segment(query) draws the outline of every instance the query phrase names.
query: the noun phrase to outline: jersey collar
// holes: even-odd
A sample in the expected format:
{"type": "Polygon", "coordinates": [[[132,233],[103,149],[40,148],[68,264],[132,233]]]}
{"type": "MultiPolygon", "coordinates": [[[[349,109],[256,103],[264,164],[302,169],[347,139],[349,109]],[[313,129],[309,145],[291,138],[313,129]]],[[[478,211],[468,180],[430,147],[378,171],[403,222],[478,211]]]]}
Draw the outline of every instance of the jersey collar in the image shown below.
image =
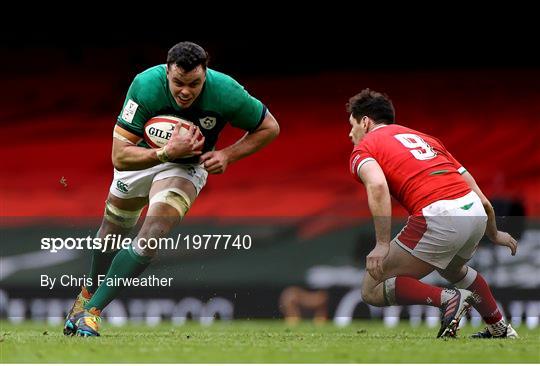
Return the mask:
{"type": "Polygon", "coordinates": [[[383,124],[381,125],[376,127],[369,132],[373,132],[380,128],[387,127],[389,126],[387,125],[383,124]]]}

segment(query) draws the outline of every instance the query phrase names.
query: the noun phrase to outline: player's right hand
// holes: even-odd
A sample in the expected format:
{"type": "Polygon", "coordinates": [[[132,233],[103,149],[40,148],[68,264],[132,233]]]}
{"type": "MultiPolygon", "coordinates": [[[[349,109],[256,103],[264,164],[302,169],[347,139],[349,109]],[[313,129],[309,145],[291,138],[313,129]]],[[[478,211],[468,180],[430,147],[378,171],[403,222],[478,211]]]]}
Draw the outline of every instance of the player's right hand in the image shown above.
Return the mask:
{"type": "Polygon", "coordinates": [[[384,273],[383,268],[383,264],[384,258],[388,255],[390,246],[387,244],[376,244],[374,249],[370,252],[366,258],[366,269],[371,276],[376,280],[381,280],[384,273]]]}
{"type": "Polygon", "coordinates": [[[516,254],[517,250],[517,244],[518,246],[517,240],[512,237],[509,233],[501,231],[497,231],[497,232],[494,237],[489,238],[494,244],[508,247],[511,251],[511,255],[513,256],[516,254]]]}
{"type": "Polygon", "coordinates": [[[184,157],[203,154],[202,153],[204,142],[204,137],[197,126],[191,124],[186,134],[180,134],[180,124],[177,124],[170,139],[167,143],[166,151],[168,156],[172,160],[184,157]]]}

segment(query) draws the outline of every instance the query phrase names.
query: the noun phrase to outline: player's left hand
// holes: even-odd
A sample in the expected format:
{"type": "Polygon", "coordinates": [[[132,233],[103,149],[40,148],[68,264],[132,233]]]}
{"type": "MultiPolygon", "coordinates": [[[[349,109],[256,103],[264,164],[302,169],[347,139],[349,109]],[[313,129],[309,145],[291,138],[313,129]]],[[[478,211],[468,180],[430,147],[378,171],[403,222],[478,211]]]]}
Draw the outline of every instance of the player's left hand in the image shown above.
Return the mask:
{"type": "Polygon", "coordinates": [[[228,165],[228,158],[227,154],[220,150],[215,151],[210,151],[203,154],[200,159],[200,162],[209,174],[222,174],[226,169],[228,165]]]}
{"type": "Polygon", "coordinates": [[[511,255],[513,256],[516,254],[517,250],[518,243],[516,239],[512,237],[509,233],[501,231],[497,231],[495,237],[489,239],[492,240],[494,244],[508,247],[511,251],[511,255]]]}
{"type": "Polygon", "coordinates": [[[389,249],[390,248],[389,244],[380,244],[378,243],[372,251],[368,255],[366,259],[366,269],[372,277],[376,280],[381,280],[383,276],[383,262],[384,258],[388,255],[389,249]]]}

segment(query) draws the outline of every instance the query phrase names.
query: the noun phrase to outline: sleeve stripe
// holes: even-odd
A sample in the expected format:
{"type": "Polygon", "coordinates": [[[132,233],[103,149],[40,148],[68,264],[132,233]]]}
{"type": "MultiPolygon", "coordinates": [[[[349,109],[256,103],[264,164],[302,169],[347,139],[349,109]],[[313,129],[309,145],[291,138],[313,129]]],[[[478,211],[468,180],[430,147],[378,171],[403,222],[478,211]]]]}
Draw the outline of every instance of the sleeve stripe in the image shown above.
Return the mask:
{"type": "Polygon", "coordinates": [[[458,170],[458,173],[463,174],[468,171],[462,166],[462,168],[461,166],[458,170]]]}
{"type": "Polygon", "coordinates": [[[263,104],[263,107],[260,119],[256,125],[256,126],[248,130],[248,132],[252,133],[253,132],[259,128],[259,127],[262,123],[266,116],[268,111],[267,107],[263,104]]]}
{"type": "Polygon", "coordinates": [[[119,140],[130,144],[135,145],[135,143],[134,143],[127,138],[122,135],[115,130],[113,132],[113,138],[115,138],[119,140]]]}
{"type": "Polygon", "coordinates": [[[370,161],[375,161],[375,159],[370,157],[363,159],[358,165],[357,170],[356,168],[356,173],[359,177],[360,176],[359,173],[361,167],[366,163],[370,161]]]}
{"type": "Polygon", "coordinates": [[[118,119],[117,122],[118,125],[124,129],[142,138],[144,137],[144,134],[141,132],[133,128],[133,126],[128,125],[120,119],[118,119]]]}

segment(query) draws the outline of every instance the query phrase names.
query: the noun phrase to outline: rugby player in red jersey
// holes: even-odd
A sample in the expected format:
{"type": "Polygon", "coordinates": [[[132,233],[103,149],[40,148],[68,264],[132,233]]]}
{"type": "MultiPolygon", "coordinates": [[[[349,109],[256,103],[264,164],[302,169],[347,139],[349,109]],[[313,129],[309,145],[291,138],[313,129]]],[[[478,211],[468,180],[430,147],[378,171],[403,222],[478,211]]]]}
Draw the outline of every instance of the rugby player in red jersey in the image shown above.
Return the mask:
{"type": "Polygon", "coordinates": [[[484,195],[469,172],[450,154],[439,140],[424,133],[396,124],[393,104],[386,95],[367,89],[349,99],[347,107],[351,129],[349,136],[355,146],[350,159],[350,169],[354,178],[363,183],[367,192],[369,207],[374,220],[377,244],[367,257],[365,274],[362,285],[362,297],[365,302],[374,306],[421,304],[439,307],[441,311],[441,326],[437,337],[455,336],[461,318],[470,306],[475,306],[488,326],[485,330],[472,336],[478,338],[517,338],[517,333],[503,318],[489,287],[482,275],[466,264],[472,257],[484,232],[494,244],[508,247],[514,256],[516,252],[517,242],[512,236],[497,229],[493,207],[484,195]],[[391,195],[410,213],[407,224],[395,238],[391,239],[391,195]],[[443,277],[454,285],[456,289],[442,288],[424,283],[418,280],[437,270],[443,277]]]}

